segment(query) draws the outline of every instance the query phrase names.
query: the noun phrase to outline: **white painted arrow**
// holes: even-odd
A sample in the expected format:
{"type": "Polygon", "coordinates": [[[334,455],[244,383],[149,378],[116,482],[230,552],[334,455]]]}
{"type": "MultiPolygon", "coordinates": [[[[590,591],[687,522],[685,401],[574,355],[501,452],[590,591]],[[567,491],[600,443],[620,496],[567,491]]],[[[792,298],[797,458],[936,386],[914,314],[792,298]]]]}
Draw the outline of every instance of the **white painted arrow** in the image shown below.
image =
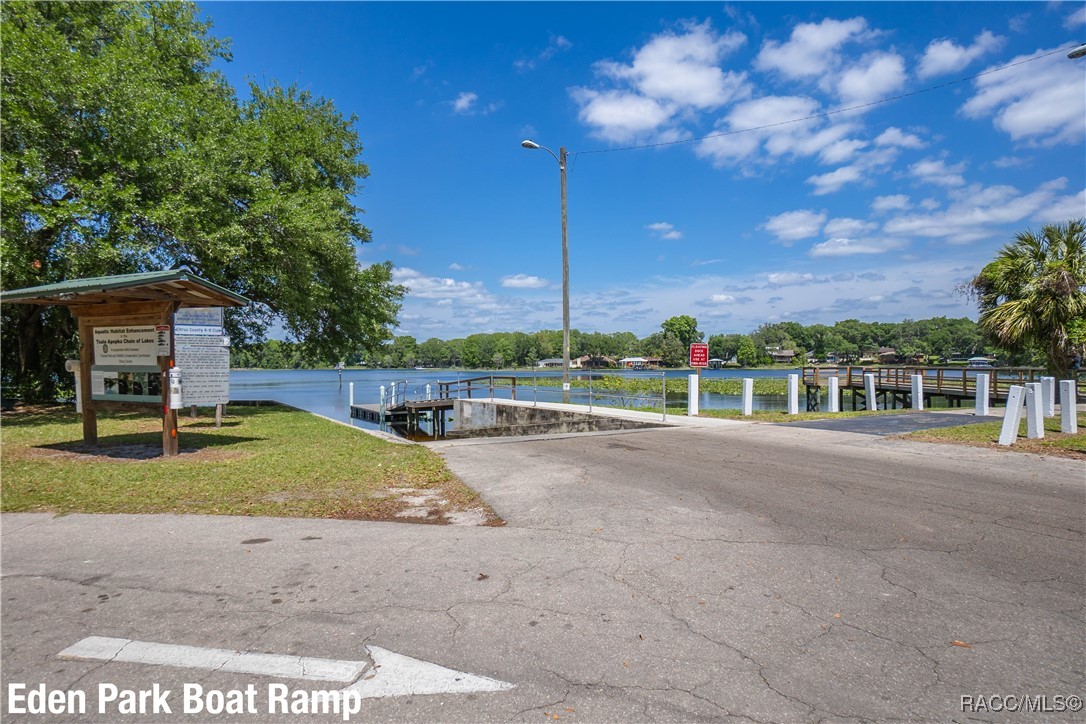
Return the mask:
{"type": "Polygon", "coordinates": [[[511,683],[458,671],[374,646],[366,647],[373,661],[372,673],[362,676],[370,666],[368,661],[348,661],[136,641],[127,639],[91,636],[58,653],[58,657],[66,659],[111,661],[192,668],[314,681],[327,681],[349,683],[342,691],[358,692],[361,698],[435,694],[451,694],[506,690],[515,687],[511,683]]]}

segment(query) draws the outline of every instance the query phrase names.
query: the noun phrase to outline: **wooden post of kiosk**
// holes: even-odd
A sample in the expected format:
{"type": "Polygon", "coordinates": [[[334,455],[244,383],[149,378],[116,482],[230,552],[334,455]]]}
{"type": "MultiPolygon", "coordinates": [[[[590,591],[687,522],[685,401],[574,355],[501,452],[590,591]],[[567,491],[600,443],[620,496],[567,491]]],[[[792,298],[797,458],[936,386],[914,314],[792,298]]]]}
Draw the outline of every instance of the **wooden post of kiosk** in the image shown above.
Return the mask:
{"type": "Polygon", "coordinates": [[[173,319],[175,313],[180,307],[180,303],[174,302],[165,311],[158,324],[169,326],[169,354],[165,356],[159,356],[158,360],[161,373],[161,386],[163,422],[163,455],[167,457],[178,455],[179,449],[177,411],[172,408],[170,398],[169,372],[174,366],[174,361],[176,350],[173,319]]]}

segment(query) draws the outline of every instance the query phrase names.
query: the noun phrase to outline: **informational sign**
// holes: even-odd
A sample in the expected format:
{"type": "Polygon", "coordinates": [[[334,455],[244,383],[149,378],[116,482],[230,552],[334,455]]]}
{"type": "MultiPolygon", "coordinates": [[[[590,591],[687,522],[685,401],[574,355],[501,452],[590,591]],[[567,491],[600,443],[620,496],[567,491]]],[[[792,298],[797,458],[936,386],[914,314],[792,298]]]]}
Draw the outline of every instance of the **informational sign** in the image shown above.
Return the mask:
{"type": "Polygon", "coordinates": [[[114,326],[93,328],[94,359],[96,365],[106,365],[119,367],[157,365],[158,349],[158,338],[154,324],[144,326],[114,326]]]}
{"type": "Polygon", "coordinates": [[[176,311],[174,317],[174,325],[190,327],[217,327],[221,329],[223,325],[223,309],[219,307],[185,307],[176,311]]]}
{"type": "Polygon", "coordinates": [[[95,364],[91,370],[91,398],[95,400],[123,402],[161,402],[161,370],[155,365],[128,366],[122,367],[95,364]]]}
{"type": "Polygon", "coordinates": [[[155,327],[156,335],[157,356],[166,357],[170,356],[172,352],[170,334],[170,325],[158,325],[155,327]]]}
{"type": "Polygon", "coordinates": [[[220,335],[213,336],[191,335],[175,335],[176,352],[175,357],[175,364],[183,373],[183,398],[186,405],[211,406],[229,403],[230,352],[229,346],[224,344],[225,338],[220,335]]]}
{"type": "Polygon", "coordinates": [[[709,355],[708,352],[708,345],[704,343],[691,343],[689,351],[689,365],[696,368],[707,367],[709,355]]]}

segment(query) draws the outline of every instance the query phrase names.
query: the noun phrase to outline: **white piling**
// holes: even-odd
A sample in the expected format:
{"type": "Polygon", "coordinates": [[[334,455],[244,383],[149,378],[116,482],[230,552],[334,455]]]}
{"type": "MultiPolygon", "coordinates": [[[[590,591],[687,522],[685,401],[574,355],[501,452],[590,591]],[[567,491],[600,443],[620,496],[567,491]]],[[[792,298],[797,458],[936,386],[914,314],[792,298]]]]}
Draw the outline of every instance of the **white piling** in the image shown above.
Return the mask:
{"type": "Polygon", "coordinates": [[[747,416],[752,415],[753,407],[753,378],[743,378],[742,383],[742,415],[747,416]]]}
{"type": "Polygon", "coordinates": [[[975,403],[975,416],[987,416],[990,412],[989,406],[990,382],[990,376],[986,373],[977,373],[976,378],[975,403]]]}
{"type": "Polygon", "coordinates": [[[75,397],[75,404],[77,413],[82,414],[83,410],[82,399],[82,391],[80,369],[80,360],[66,360],[65,365],[66,370],[73,373],[74,377],[75,397]]]}
{"type": "Polygon", "coordinates": [[[915,374],[911,376],[911,390],[912,408],[919,411],[925,410],[924,409],[923,375],[915,374]]]}
{"type": "Polygon", "coordinates": [[[1044,437],[1043,396],[1041,383],[1026,383],[1026,390],[1027,439],[1040,439],[1044,437]]]}
{"type": "Polygon", "coordinates": [[[1055,377],[1043,376],[1041,379],[1042,401],[1043,417],[1055,417],[1055,377]]]}
{"type": "Polygon", "coordinates": [[[1025,394],[1025,388],[1017,385],[1012,385],[1009,389],[1007,404],[998,444],[1005,446],[1010,446],[1016,441],[1020,424],[1025,394]]]}
{"type": "Polygon", "coordinates": [[[799,374],[788,374],[788,414],[798,414],[799,410],[798,395],[799,374]]]}
{"type": "Polygon", "coordinates": [[[428,383],[425,388],[425,396],[426,394],[425,400],[431,400],[432,391],[432,387],[430,383],[428,383]]]}
{"type": "Polygon", "coordinates": [[[688,376],[688,416],[697,416],[699,413],[699,377],[696,373],[688,376]]]}
{"type": "Polygon", "coordinates": [[[828,378],[828,408],[829,412],[840,412],[839,379],[837,376],[832,376],[828,378]]]}
{"type": "Polygon", "coordinates": [[[877,411],[876,382],[874,374],[868,373],[864,373],[864,381],[866,401],[866,409],[872,411],[877,411]]]}
{"type": "Polygon", "coordinates": [[[1061,415],[1061,432],[1074,434],[1078,432],[1077,417],[1077,393],[1075,380],[1061,380],[1060,385],[1061,415]]]}
{"type": "Polygon", "coordinates": [[[354,382],[349,382],[349,406],[353,408],[354,404],[354,382]]]}

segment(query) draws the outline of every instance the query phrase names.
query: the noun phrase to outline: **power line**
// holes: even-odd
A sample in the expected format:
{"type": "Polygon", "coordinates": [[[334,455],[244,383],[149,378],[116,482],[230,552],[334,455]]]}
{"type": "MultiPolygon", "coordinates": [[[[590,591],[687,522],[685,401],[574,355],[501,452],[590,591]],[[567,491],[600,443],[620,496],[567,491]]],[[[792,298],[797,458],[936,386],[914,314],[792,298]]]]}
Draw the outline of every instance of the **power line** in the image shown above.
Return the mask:
{"type": "Polygon", "coordinates": [[[902,94],[866,103],[810,115],[803,117],[758,126],[715,133],[693,138],[624,147],[571,152],[573,156],[636,150],[690,143],[715,138],[762,130],[812,120],[863,109],[899,100],[974,80],[983,76],[995,73],[1061,53],[1065,53],[1072,48],[1079,47],[1075,45],[1059,49],[1041,55],[987,70],[974,75],[902,94]]]}

